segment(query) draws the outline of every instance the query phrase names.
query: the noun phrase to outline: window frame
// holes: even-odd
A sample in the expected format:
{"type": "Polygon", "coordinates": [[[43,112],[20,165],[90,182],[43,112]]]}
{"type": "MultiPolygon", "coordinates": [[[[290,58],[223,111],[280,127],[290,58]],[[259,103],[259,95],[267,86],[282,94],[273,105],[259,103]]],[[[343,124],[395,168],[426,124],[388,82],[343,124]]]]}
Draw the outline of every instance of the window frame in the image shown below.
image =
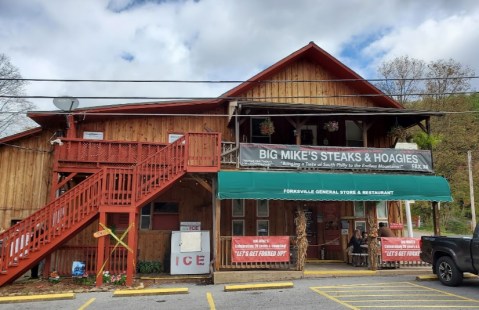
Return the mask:
{"type": "Polygon", "coordinates": [[[231,208],[232,216],[233,218],[244,217],[245,217],[245,200],[243,199],[232,199],[232,206],[231,204],[232,210],[231,208]],[[241,213],[235,213],[235,202],[239,202],[238,201],[240,202],[239,206],[241,206],[241,213]]]}
{"type": "Polygon", "coordinates": [[[259,236],[269,236],[270,231],[270,227],[269,222],[271,221],[264,219],[258,219],[256,222],[256,235],[259,236]],[[266,223],[267,225],[267,234],[265,235],[260,235],[259,231],[260,229],[260,224],[264,223],[262,224],[266,223]]]}
{"type": "Polygon", "coordinates": [[[244,236],[245,234],[245,220],[243,219],[233,219],[232,221],[231,232],[231,236],[244,236]],[[241,235],[235,234],[235,223],[240,223],[242,228],[242,233],[241,235]]]}
{"type": "Polygon", "coordinates": [[[261,200],[256,200],[256,216],[259,217],[264,218],[268,218],[269,216],[269,200],[265,199],[259,199],[261,200]],[[260,210],[261,202],[266,202],[265,207],[266,205],[266,212],[260,214],[260,210]]]}
{"type": "Polygon", "coordinates": [[[365,206],[365,202],[363,201],[353,201],[353,206],[354,210],[353,210],[355,219],[356,218],[364,218],[366,217],[365,206]],[[360,203],[360,205],[362,208],[362,210],[359,207],[358,203],[360,203]],[[357,212],[361,210],[362,212],[357,212]]]}
{"type": "Polygon", "coordinates": [[[388,202],[389,201],[377,201],[375,205],[376,205],[376,218],[378,219],[378,223],[380,219],[381,220],[384,222],[388,222],[389,215],[388,202]],[[383,202],[384,204],[384,216],[380,216],[379,211],[379,207],[383,202]]]}

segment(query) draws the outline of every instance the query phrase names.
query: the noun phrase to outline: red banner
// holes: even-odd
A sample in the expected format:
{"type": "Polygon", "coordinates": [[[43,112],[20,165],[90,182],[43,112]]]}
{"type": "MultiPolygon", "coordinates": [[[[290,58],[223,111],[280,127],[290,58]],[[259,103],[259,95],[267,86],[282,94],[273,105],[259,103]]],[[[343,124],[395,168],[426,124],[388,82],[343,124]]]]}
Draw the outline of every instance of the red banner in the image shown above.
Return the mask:
{"type": "Polygon", "coordinates": [[[420,261],[420,238],[391,238],[381,237],[381,249],[382,261],[420,261]]]}
{"type": "Polygon", "coordinates": [[[240,237],[232,236],[232,263],[241,262],[288,262],[290,259],[289,240],[289,236],[246,236],[240,237]]]}
{"type": "Polygon", "coordinates": [[[404,224],[400,223],[389,223],[389,228],[392,230],[402,230],[404,228],[404,224]]]}

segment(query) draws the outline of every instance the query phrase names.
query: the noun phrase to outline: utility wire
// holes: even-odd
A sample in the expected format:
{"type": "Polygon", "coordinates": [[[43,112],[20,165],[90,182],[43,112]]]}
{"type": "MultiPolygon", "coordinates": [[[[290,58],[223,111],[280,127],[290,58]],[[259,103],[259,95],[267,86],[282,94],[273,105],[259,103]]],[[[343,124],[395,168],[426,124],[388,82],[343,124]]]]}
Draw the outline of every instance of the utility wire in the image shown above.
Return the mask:
{"type": "Polygon", "coordinates": [[[435,77],[413,78],[389,78],[367,79],[360,78],[354,79],[335,79],[301,80],[179,80],[181,79],[175,80],[164,79],[142,80],[120,79],[59,79],[37,78],[0,78],[0,81],[15,81],[38,82],[83,82],[106,83],[212,83],[216,84],[239,83],[298,83],[321,82],[347,82],[366,81],[370,82],[393,81],[405,81],[416,80],[420,81],[435,80],[445,80],[468,79],[478,79],[479,76],[460,76],[456,77],[435,77]]]}
{"type": "MultiPolygon", "coordinates": [[[[106,99],[110,100],[115,99],[138,100],[213,100],[217,99],[238,100],[249,100],[282,99],[316,99],[339,98],[373,97],[391,97],[404,96],[405,94],[345,94],[341,95],[332,95],[310,96],[273,96],[251,97],[220,96],[214,97],[185,97],[175,96],[167,97],[145,96],[67,96],[69,97],[73,97],[77,99],[106,99]]],[[[44,99],[65,98],[65,96],[34,95],[33,95],[0,95],[0,98],[17,99],[44,99]]],[[[431,96],[454,95],[460,95],[475,94],[479,92],[475,91],[465,91],[463,92],[428,93],[422,93],[406,94],[409,96],[431,96]]]]}
{"type": "Polygon", "coordinates": [[[44,150],[40,149],[36,149],[32,148],[24,147],[12,144],[11,144],[0,142],[1,145],[3,145],[20,149],[24,150],[28,150],[37,152],[46,153],[51,153],[51,151],[44,150]]]}

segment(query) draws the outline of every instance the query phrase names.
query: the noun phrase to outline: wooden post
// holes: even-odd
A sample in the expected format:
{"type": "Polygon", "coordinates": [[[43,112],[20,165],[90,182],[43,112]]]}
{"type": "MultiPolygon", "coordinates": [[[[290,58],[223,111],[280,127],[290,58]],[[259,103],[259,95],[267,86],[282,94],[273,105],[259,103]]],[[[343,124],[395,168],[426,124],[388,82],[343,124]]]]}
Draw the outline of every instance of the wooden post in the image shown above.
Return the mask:
{"type": "Polygon", "coordinates": [[[133,283],[133,279],[135,272],[137,247],[136,240],[136,234],[137,230],[136,223],[136,212],[129,212],[129,225],[132,225],[128,233],[128,245],[132,251],[128,251],[127,258],[127,274],[126,285],[131,287],[133,283]]]}
{"type": "Polygon", "coordinates": [[[470,149],[467,154],[468,154],[468,161],[469,181],[470,192],[471,210],[471,217],[472,221],[471,222],[472,230],[473,232],[476,226],[476,215],[475,210],[474,191],[473,183],[472,164],[472,155],[470,149]]]}
{"type": "Polygon", "coordinates": [[[214,237],[214,243],[216,244],[215,259],[215,271],[216,271],[220,270],[221,256],[221,200],[220,200],[216,198],[214,200],[214,207],[215,219],[214,223],[215,227],[214,237]]]}
{"type": "Polygon", "coordinates": [[[434,229],[434,235],[439,236],[440,234],[440,228],[439,211],[438,202],[434,201],[435,202],[432,202],[433,223],[434,229]]]}
{"type": "Polygon", "coordinates": [[[77,133],[76,131],[76,127],[74,119],[74,116],[71,114],[70,113],[67,117],[68,128],[67,133],[67,138],[76,138],[77,133]]]}
{"type": "MultiPolygon", "coordinates": [[[[99,287],[103,285],[103,270],[101,270],[102,265],[103,266],[105,258],[105,238],[107,237],[101,237],[97,239],[97,255],[96,286],[99,287]]],[[[106,212],[100,211],[99,218],[99,222],[106,226],[106,212]]],[[[103,227],[99,226],[98,230],[103,230],[103,227]]]]}

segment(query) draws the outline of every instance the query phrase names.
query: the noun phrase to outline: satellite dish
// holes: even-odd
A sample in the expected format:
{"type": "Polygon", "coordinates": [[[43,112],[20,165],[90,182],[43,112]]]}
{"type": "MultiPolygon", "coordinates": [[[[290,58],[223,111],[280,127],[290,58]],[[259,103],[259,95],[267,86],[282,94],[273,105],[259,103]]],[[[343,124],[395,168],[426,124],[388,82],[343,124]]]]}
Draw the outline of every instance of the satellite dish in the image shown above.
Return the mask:
{"type": "Polygon", "coordinates": [[[57,97],[53,99],[53,104],[59,109],[66,112],[69,112],[79,107],[79,103],[78,99],[72,97],[68,97],[66,96],[64,97],[57,97]]]}

